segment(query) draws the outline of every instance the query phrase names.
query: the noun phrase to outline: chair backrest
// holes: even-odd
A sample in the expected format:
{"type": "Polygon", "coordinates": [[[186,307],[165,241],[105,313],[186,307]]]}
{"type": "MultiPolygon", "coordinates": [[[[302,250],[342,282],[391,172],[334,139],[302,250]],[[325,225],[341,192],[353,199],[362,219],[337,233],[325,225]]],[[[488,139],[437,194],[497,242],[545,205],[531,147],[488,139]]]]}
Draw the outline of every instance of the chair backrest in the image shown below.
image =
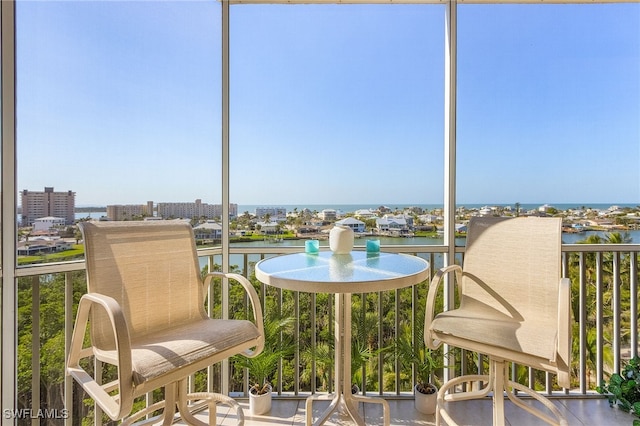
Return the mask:
{"type": "Polygon", "coordinates": [[[559,287],[561,275],[561,218],[550,218],[523,217],[519,218],[472,218],[468,227],[466,251],[463,266],[462,294],[461,303],[465,303],[465,300],[487,305],[503,314],[521,321],[534,321],[549,322],[550,326],[557,328],[559,287]]]}
{"type": "MultiPolygon", "coordinates": [[[[88,292],[112,296],[120,305],[127,321],[132,342],[143,338],[146,334],[207,317],[204,308],[204,292],[192,229],[189,224],[179,221],[126,221],[122,222],[85,222],[81,226],[84,237],[88,292]]],[[[108,321],[101,309],[93,309],[91,319],[93,345],[102,350],[113,349],[113,335],[108,321]]]]}

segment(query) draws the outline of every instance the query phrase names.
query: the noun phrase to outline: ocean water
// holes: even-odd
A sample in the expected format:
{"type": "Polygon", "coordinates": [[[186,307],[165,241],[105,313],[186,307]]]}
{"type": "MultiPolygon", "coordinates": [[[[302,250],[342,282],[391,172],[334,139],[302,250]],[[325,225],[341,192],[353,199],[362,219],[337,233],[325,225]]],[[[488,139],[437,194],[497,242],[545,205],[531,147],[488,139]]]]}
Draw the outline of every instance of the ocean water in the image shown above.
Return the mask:
{"type": "MultiPolygon", "coordinates": [[[[256,204],[252,205],[246,204],[238,204],[238,214],[240,215],[246,212],[253,214],[257,208],[273,207],[286,208],[287,212],[293,211],[296,207],[298,211],[306,209],[319,212],[325,209],[332,209],[340,211],[344,213],[353,212],[362,209],[370,209],[374,210],[381,206],[387,207],[393,210],[409,207],[419,207],[427,210],[440,209],[444,206],[440,204],[393,203],[389,204],[381,203],[377,204],[286,204],[282,205],[274,204],[256,204]]],[[[613,206],[635,208],[640,205],[640,201],[637,203],[561,203],[556,204],[552,203],[520,203],[520,209],[525,211],[532,210],[536,210],[545,204],[547,204],[559,210],[589,208],[601,210],[606,210],[613,206]]],[[[506,207],[510,207],[515,210],[515,202],[513,203],[501,203],[467,204],[461,203],[456,206],[460,207],[464,207],[468,209],[481,208],[487,206],[506,207]]]]}
{"type": "MultiPolygon", "coordinates": [[[[424,237],[402,238],[381,237],[375,239],[380,239],[382,246],[389,245],[442,245],[444,242],[442,238],[428,238],[424,237]]],[[[263,241],[259,241],[238,243],[231,243],[236,247],[300,247],[304,247],[304,240],[284,240],[277,243],[267,243],[263,241]]],[[[563,233],[561,241],[565,244],[573,244],[586,239],[590,235],[599,235],[605,237],[607,233],[600,231],[587,231],[582,233],[575,233],[571,234],[563,233]]],[[[241,269],[244,262],[244,255],[238,254],[231,254],[229,263],[241,269]]],[[[634,244],[640,243],[640,230],[627,231],[627,233],[634,244]]],[[[443,258],[441,254],[436,254],[434,259],[436,268],[443,266],[443,258]]],[[[355,243],[356,246],[364,246],[367,237],[356,238],[355,243]]],[[[465,246],[466,238],[456,238],[456,246],[465,246]]],[[[256,262],[260,260],[261,255],[249,255],[249,262],[256,262]]],[[[328,240],[319,241],[322,249],[328,247],[328,240]]],[[[200,258],[200,265],[202,269],[207,263],[207,258],[200,258]]],[[[423,255],[428,261],[429,259],[428,255],[423,255]]]]}

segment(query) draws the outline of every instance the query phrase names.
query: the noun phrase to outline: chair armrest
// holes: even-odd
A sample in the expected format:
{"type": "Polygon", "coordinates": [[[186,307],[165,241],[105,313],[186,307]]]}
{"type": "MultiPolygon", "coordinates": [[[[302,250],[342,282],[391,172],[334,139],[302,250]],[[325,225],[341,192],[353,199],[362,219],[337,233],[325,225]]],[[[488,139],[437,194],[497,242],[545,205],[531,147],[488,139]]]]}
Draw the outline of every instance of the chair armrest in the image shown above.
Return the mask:
{"type": "Polygon", "coordinates": [[[67,374],[73,376],[83,388],[101,407],[106,414],[113,420],[118,420],[130,414],[133,406],[133,394],[134,386],[133,381],[130,337],[127,323],[120,305],[111,297],[95,293],[90,293],[82,296],[79,305],[70,345],[70,350],[67,365],[67,374]],[[82,349],[90,311],[95,307],[102,308],[107,313],[115,339],[115,345],[117,354],[118,386],[118,395],[112,396],[106,391],[104,386],[100,384],[79,365],[80,359],[93,355],[92,348],[82,349]]]}
{"type": "Polygon", "coordinates": [[[259,332],[260,336],[258,340],[258,344],[251,350],[244,351],[244,356],[251,358],[256,356],[261,353],[264,347],[264,330],[262,306],[258,295],[250,281],[242,275],[234,273],[210,272],[205,276],[204,281],[205,288],[209,286],[212,278],[216,277],[232,279],[242,285],[249,297],[252,306],[254,321],[254,323],[259,332]]]}
{"type": "Polygon", "coordinates": [[[430,337],[430,327],[435,315],[435,300],[443,277],[450,272],[455,272],[456,281],[460,286],[462,275],[462,267],[455,264],[439,269],[432,279],[429,286],[426,305],[424,332],[424,340],[427,347],[431,349],[437,349],[440,345],[440,341],[435,340],[430,337]]]}
{"type": "Polygon", "coordinates": [[[571,303],[571,282],[567,277],[560,280],[558,300],[558,338],[557,357],[556,361],[558,372],[558,384],[565,388],[570,388],[570,370],[571,360],[572,338],[571,303]]]}

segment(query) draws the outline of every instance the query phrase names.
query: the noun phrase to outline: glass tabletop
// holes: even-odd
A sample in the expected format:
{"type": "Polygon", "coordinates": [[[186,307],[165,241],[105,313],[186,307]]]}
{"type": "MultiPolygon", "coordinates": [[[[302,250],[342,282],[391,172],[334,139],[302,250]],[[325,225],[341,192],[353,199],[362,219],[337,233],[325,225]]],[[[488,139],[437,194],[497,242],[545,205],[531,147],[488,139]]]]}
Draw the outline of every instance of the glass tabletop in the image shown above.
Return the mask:
{"type": "Polygon", "coordinates": [[[309,292],[348,293],[379,291],[404,287],[416,284],[429,278],[429,262],[416,256],[386,252],[370,253],[362,251],[353,251],[349,254],[334,254],[328,250],[314,254],[297,253],[264,259],[256,264],[256,277],[265,284],[285,289],[309,292]]]}

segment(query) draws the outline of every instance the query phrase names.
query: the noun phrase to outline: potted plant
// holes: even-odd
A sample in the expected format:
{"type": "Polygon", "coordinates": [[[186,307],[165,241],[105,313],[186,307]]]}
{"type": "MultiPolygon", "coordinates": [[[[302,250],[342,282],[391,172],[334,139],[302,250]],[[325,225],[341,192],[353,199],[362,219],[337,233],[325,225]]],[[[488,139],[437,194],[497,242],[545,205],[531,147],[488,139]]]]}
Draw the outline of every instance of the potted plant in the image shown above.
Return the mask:
{"type": "MultiPolygon", "coordinates": [[[[597,391],[602,394],[606,394],[611,406],[616,405],[623,410],[634,414],[640,418],[640,357],[635,357],[628,361],[620,374],[612,374],[608,383],[597,387],[597,391]]],[[[640,426],[640,420],[634,420],[633,426],[640,426]]]]}
{"type": "Polygon", "coordinates": [[[252,358],[241,356],[233,357],[237,364],[249,370],[253,385],[249,389],[249,405],[251,415],[261,415],[271,411],[272,385],[280,359],[289,356],[293,353],[294,344],[290,328],[294,321],[293,317],[281,317],[273,312],[264,319],[265,342],[263,351],[258,355],[252,358]]]}
{"type": "Polygon", "coordinates": [[[438,388],[434,382],[437,379],[434,374],[436,370],[442,368],[444,364],[442,355],[440,350],[431,350],[427,348],[421,342],[414,344],[409,337],[411,333],[404,333],[403,337],[399,337],[396,342],[395,349],[396,355],[400,361],[404,370],[414,368],[416,382],[414,388],[415,406],[418,411],[424,414],[434,414],[436,410],[438,388]]]}

